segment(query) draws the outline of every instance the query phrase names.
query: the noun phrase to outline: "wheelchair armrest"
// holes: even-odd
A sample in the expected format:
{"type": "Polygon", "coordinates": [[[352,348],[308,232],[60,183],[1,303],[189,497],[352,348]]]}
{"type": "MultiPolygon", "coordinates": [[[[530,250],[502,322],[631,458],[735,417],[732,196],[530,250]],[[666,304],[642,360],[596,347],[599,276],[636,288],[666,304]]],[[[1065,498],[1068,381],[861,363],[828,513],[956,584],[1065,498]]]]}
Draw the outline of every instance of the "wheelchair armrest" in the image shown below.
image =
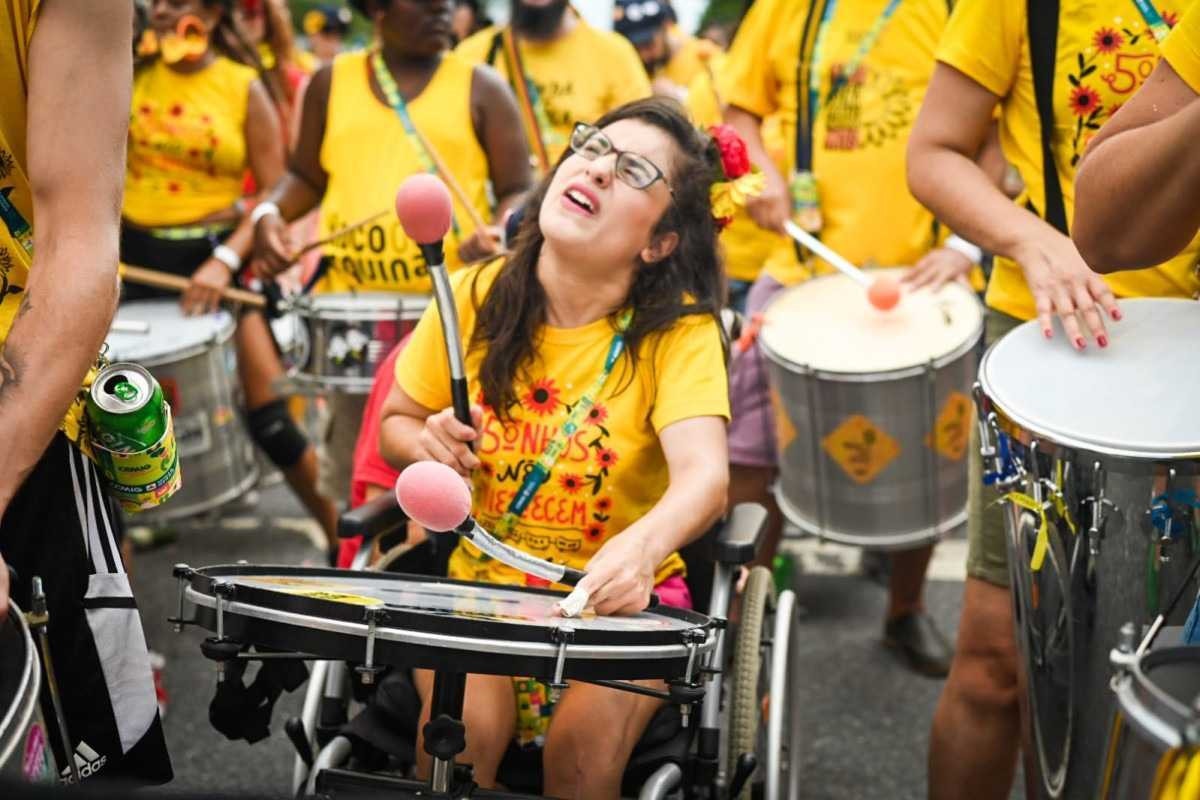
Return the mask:
{"type": "Polygon", "coordinates": [[[401,534],[400,541],[405,540],[407,529],[407,516],[400,508],[393,492],[387,492],[356,508],[341,514],[338,520],[337,533],[339,538],[350,538],[362,536],[367,539],[397,533],[401,534]]]}
{"type": "Polygon", "coordinates": [[[713,556],[718,562],[733,566],[740,566],[753,561],[758,551],[767,527],[768,512],[762,505],[755,503],[738,503],[731,511],[717,534],[713,547],[713,556]]]}

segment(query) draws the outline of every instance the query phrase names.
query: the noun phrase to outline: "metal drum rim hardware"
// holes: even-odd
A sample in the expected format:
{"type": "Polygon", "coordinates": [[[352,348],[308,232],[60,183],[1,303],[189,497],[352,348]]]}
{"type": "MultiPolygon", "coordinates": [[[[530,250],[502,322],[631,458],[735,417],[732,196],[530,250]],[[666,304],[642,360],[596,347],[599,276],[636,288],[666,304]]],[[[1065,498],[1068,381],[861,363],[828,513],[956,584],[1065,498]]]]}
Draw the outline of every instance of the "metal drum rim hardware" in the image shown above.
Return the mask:
{"type": "MultiPolygon", "coordinates": [[[[166,364],[171,364],[206,353],[213,348],[223,345],[232,339],[237,327],[235,318],[222,310],[204,317],[215,317],[214,322],[220,321],[220,326],[201,341],[189,344],[177,350],[144,357],[127,354],[120,356],[112,355],[113,361],[130,361],[141,365],[149,369],[166,364]]],[[[118,317],[124,313],[134,314],[141,307],[166,306],[177,307],[175,300],[154,299],[134,301],[121,304],[116,312],[118,317]]],[[[153,338],[153,330],[146,337],[153,338]]],[[[124,334],[132,337],[138,334],[124,334]]],[[[110,344],[110,354],[113,349],[110,344]]]]}
{"type": "Polygon", "coordinates": [[[7,764],[23,741],[37,709],[41,685],[40,664],[30,631],[20,608],[10,599],[7,625],[13,625],[26,644],[23,668],[21,678],[16,688],[15,701],[0,719],[0,766],[7,764]]]}

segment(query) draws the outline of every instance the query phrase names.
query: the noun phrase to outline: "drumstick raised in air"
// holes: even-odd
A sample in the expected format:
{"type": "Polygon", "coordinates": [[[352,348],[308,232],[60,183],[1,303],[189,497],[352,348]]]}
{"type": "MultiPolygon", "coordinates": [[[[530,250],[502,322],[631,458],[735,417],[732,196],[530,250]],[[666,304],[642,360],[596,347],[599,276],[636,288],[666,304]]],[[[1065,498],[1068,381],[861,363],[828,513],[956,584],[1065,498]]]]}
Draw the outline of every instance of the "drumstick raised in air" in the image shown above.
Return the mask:
{"type": "Polygon", "coordinates": [[[429,156],[439,176],[448,187],[465,210],[475,229],[490,240],[491,239],[486,223],[476,210],[468,197],[454,176],[433,146],[420,131],[414,128],[414,132],[429,156]]]}
{"type": "Polygon", "coordinates": [[[304,255],[319,247],[326,245],[345,235],[361,228],[388,214],[392,209],[384,209],[354,223],[343,227],[317,240],[310,242],[290,256],[290,261],[295,262],[304,255]]]}
{"type": "Polygon", "coordinates": [[[898,282],[890,276],[881,276],[874,280],[847,259],[801,228],[793,222],[789,220],[784,222],[786,231],[790,237],[867,290],[868,299],[872,305],[881,310],[889,310],[897,305],[900,299],[900,290],[898,282]]]}
{"type": "MultiPolygon", "coordinates": [[[[142,285],[183,293],[189,286],[191,281],[181,276],[150,269],[123,264],[119,265],[119,274],[122,280],[142,285]]],[[[222,299],[256,308],[265,308],[267,304],[266,299],[261,294],[234,287],[227,287],[221,290],[222,299]]]]}

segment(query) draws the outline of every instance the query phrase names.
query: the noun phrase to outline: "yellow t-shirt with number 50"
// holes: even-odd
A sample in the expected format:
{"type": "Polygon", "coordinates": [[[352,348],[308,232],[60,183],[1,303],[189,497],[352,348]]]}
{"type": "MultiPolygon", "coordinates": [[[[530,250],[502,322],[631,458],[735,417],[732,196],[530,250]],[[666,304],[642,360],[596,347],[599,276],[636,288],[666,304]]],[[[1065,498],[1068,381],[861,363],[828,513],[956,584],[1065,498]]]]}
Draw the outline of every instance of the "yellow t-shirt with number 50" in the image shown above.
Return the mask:
{"type": "MultiPolygon", "coordinates": [[[[728,388],[722,343],[716,321],[703,314],[681,318],[670,329],[650,335],[641,345],[636,367],[631,373],[628,353],[618,361],[581,429],[575,433],[507,542],[538,557],[582,569],[606,540],[617,535],[651,509],[665,493],[669,479],[666,460],[657,435],[667,426],[685,419],[706,416],[729,418],[728,388]]],[[[614,320],[605,318],[579,328],[565,329],[542,326],[537,336],[536,357],[516,383],[516,402],[503,422],[486,406],[476,452],[483,465],[473,475],[473,515],[485,529],[494,531],[527,472],[565,421],[568,411],[601,372],[615,332],[614,320]]],[[[420,405],[437,410],[451,406],[450,379],[437,305],[430,305],[396,364],[397,384],[420,405]]],[[[464,342],[469,342],[477,320],[474,296],[481,304],[502,268],[502,261],[463,270],[451,277],[464,342]]],[[[450,560],[450,577],[506,584],[539,583],[512,568],[485,557],[464,539],[450,560]]],[[[482,403],[478,374],[485,352],[477,346],[465,354],[470,395],[482,403]]],[[[656,583],[685,571],[681,557],[673,553],[657,570],[656,583]]]]}
{"type": "MultiPolygon", "coordinates": [[[[1144,82],[1158,61],[1159,47],[1133,0],[1096,0],[1086,3],[1063,3],[1060,14],[1053,93],[1054,130],[1051,143],[1068,222],[1073,218],[1075,167],[1095,133],[1144,82]]],[[[937,54],[938,60],[956,69],[999,98],[999,135],[1006,159],[1021,173],[1026,189],[1015,201],[1044,212],[1045,183],[1040,132],[1027,30],[1026,2],[996,2],[989,0],[958,0],[937,54]]],[[[1118,297],[1191,297],[1200,287],[1193,270],[1198,250],[1195,240],[1183,253],[1159,267],[1104,275],[1104,280],[1118,297]]],[[[992,308],[1023,320],[1036,316],[1036,307],[1020,267],[1010,259],[996,258],[985,301],[992,308]]],[[[1187,0],[1154,0],[1154,5],[1169,26],[1178,21],[1181,13],[1197,3],[1187,0]]]]}

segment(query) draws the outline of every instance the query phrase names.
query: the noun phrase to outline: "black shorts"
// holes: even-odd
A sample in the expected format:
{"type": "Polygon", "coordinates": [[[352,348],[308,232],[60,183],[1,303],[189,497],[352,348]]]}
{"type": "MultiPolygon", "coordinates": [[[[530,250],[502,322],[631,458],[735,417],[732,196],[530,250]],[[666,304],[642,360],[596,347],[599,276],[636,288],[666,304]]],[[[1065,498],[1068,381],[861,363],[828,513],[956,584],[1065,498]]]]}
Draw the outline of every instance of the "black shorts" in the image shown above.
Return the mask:
{"type": "MultiPolygon", "coordinates": [[[[0,523],[0,553],[18,574],[10,595],[26,612],[31,606],[31,581],[35,575],[42,579],[49,612],[49,637],[52,659],[74,752],[68,755],[78,765],[82,779],[99,778],[146,784],[168,782],[173,776],[159,717],[145,639],[139,615],[117,547],[121,522],[101,488],[95,467],[62,433],[57,434],[6,510],[0,523]]],[[[70,775],[45,681],[41,703],[58,763],[65,779],[70,775]]]]}

